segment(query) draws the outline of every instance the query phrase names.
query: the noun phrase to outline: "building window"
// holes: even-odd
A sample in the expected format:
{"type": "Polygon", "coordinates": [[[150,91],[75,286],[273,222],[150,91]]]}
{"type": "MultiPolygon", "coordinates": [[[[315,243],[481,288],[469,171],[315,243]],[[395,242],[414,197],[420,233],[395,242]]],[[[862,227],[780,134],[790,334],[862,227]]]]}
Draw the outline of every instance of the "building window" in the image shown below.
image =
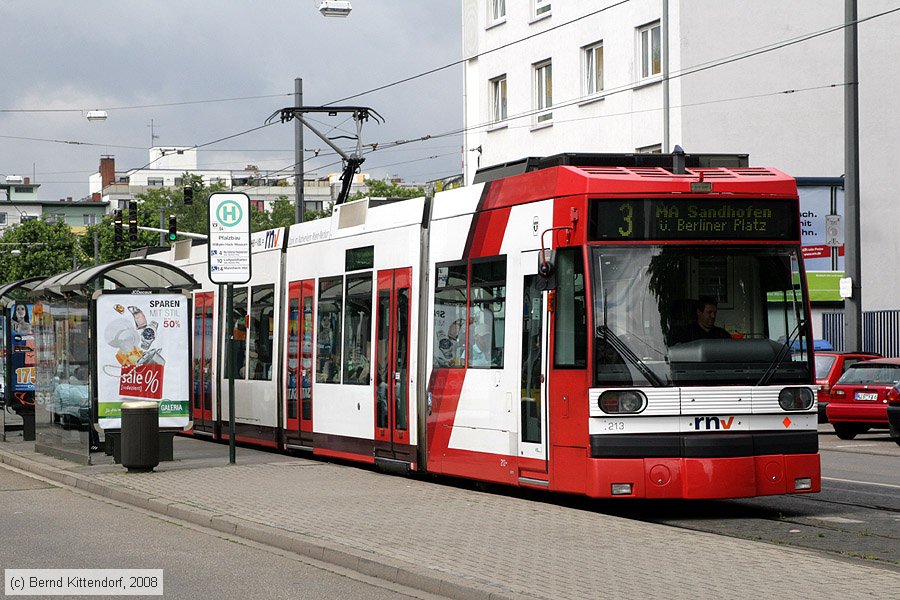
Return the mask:
{"type": "Polygon", "coordinates": [[[20,222],[22,223],[38,219],[38,216],[34,215],[22,214],[20,217],[20,222]]]}
{"type": "Polygon", "coordinates": [[[0,225],[7,225],[7,213],[3,212],[5,213],[0,213],[0,225]]]}
{"type": "Polygon", "coordinates": [[[83,214],[83,225],[88,226],[97,225],[97,215],[93,214],[83,214]]]}
{"type": "Polygon", "coordinates": [[[601,41],[583,49],[584,63],[584,95],[588,96],[599,93],[604,89],[603,82],[603,45],[601,41]]]}
{"type": "Polygon", "coordinates": [[[655,77],[661,73],[661,31],[660,24],[658,21],[640,28],[638,32],[641,60],[641,66],[640,79],[655,77]]]}
{"type": "Polygon", "coordinates": [[[176,177],[174,180],[174,186],[179,187],[183,186],[183,177],[176,177]]]}
{"type": "Polygon", "coordinates": [[[160,178],[148,178],[147,183],[148,187],[162,187],[164,184],[164,179],[160,178]]]}
{"type": "Polygon", "coordinates": [[[475,368],[502,368],[504,361],[505,327],[506,263],[505,256],[471,263],[471,286],[469,300],[468,366],[475,368]]]}
{"type": "Polygon", "coordinates": [[[250,203],[251,207],[261,212],[265,212],[265,201],[261,200],[251,200],[250,203]]]}
{"type": "Polygon", "coordinates": [[[31,187],[14,187],[13,192],[17,194],[32,194],[35,192],[35,188],[31,187]]]}
{"type": "Polygon", "coordinates": [[[551,9],[551,0],[533,0],[532,5],[533,13],[533,17],[536,18],[547,16],[549,16],[551,9]]]}
{"type": "Polygon", "coordinates": [[[506,12],[505,0],[489,0],[489,22],[492,24],[505,20],[506,12]]]}
{"type": "Polygon", "coordinates": [[[504,75],[490,80],[491,106],[491,121],[494,123],[507,120],[507,77],[504,75]]]}
{"type": "Polygon", "coordinates": [[[346,279],[344,336],[343,383],[353,385],[368,385],[370,376],[372,316],[372,273],[356,275],[348,275],[346,279]]]}
{"type": "Polygon", "coordinates": [[[534,66],[535,96],[535,109],[536,111],[535,122],[539,124],[552,120],[552,112],[546,109],[552,108],[552,65],[550,61],[545,61],[534,66]]]}
{"type": "Polygon", "coordinates": [[[655,144],[636,148],[635,152],[639,154],[658,154],[662,153],[662,148],[661,144],[655,144]]]}
{"type": "Polygon", "coordinates": [[[318,325],[316,335],[316,383],[340,383],[341,347],[341,325],[343,298],[343,277],[320,278],[319,287],[318,310],[318,325]]]}

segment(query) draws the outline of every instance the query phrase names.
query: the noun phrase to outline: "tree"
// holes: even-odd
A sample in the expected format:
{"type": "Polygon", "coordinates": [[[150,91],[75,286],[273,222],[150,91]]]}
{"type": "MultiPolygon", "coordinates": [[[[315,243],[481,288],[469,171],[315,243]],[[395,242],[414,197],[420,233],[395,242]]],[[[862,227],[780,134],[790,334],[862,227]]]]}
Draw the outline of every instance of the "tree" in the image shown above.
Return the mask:
{"type": "Polygon", "coordinates": [[[46,277],[79,268],[90,263],[88,258],[79,246],[77,237],[63,221],[49,222],[42,219],[32,219],[7,228],[0,239],[0,279],[4,284],[36,276],[46,277]]]}
{"type": "MultiPolygon", "coordinates": [[[[272,208],[270,212],[270,227],[288,227],[295,223],[295,201],[290,199],[286,196],[282,195],[272,203],[272,208]]],[[[331,212],[329,205],[328,209],[320,211],[310,210],[306,210],[304,214],[304,221],[312,221],[330,216],[331,212]]]]}
{"type": "MultiPolygon", "coordinates": [[[[183,189],[169,187],[152,189],[136,196],[138,211],[138,226],[168,229],[168,215],[176,215],[178,231],[206,234],[208,215],[208,200],[211,193],[224,190],[224,184],[215,184],[211,186],[204,186],[200,176],[187,173],[183,175],[184,184],[194,187],[193,205],[183,205],[183,189]],[[162,215],[162,227],[159,221],[162,215]]],[[[115,244],[113,216],[107,215],[101,224],[89,228],[79,241],[83,252],[89,256],[93,256],[93,234],[97,232],[99,243],[99,263],[105,263],[127,258],[134,249],[150,246],[155,247],[159,245],[160,233],[139,230],[137,242],[129,242],[127,235],[127,211],[123,211],[123,220],[125,224],[125,241],[121,244],[115,244]]]]}
{"type": "Polygon", "coordinates": [[[406,187],[385,181],[381,180],[369,180],[365,182],[369,192],[366,193],[358,192],[350,197],[347,201],[352,201],[367,197],[400,198],[412,198],[419,197],[424,195],[424,187],[406,187]]]}

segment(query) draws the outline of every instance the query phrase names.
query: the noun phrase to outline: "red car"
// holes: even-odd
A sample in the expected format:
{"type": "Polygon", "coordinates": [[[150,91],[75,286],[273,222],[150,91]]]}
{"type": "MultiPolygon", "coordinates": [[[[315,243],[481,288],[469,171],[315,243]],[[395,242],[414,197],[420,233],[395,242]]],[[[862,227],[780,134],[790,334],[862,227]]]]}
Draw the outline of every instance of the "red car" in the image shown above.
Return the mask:
{"type": "Polygon", "coordinates": [[[880,358],[880,355],[871,353],[854,353],[826,352],[815,351],[815,356],[816,383],[819,387],[818,394],[818,423],[824,423],[829,421],[826,415],[826,407],[829,401],[831,388],[844,373],[847,369],[861,361],[880,358]]]}
{"type": "Polygon", "coordinates": [[[900,358],[882,358],[859,362],[849,368],[831,388],[829,402],[826,408],[828,419],[840,439],[852,439],[858,434],[867,432],[871,428],[888,428],[888,403],[900,403],[900,358]]]}

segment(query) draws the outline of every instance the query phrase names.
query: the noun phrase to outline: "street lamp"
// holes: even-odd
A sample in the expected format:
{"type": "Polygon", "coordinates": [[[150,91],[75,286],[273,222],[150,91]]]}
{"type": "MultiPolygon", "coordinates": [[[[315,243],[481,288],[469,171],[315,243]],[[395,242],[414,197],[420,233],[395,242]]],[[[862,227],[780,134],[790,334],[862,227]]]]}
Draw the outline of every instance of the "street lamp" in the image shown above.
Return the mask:
{"type": "Polygon", "coordinates": [[[322,0],[319,6],[319,10],[322,15],[328,17],[348,17],[352,9],[351,4],[349,0],[322,0]]]}

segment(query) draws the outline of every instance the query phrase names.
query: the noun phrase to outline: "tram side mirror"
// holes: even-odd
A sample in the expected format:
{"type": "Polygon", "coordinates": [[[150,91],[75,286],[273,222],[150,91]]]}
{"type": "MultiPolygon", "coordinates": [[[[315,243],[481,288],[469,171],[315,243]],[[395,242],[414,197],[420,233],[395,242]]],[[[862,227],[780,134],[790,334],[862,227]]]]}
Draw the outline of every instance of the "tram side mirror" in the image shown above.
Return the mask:
{"type": "Polygon", "coordinates": [[[537,286],[539,290],[544,291],[555,290],[557,286],[556,269],[556,254],[555,250],[549,249],[542,249],[538,256],[538,273],[540,277],[537,282],[537,286]]]}

